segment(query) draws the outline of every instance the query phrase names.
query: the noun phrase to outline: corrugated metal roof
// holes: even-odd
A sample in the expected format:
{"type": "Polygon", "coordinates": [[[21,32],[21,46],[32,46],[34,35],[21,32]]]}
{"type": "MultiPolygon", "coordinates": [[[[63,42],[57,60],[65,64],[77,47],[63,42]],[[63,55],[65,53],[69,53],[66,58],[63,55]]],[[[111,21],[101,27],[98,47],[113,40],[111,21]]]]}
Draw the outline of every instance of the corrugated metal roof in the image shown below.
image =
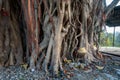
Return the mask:
{"type": "Polygon", "coordinates": [[[111,12],[107,20],[106,21],[106,25],[110,27],[116,27],[120,26],[120,6],[116,6],[111,12]]]}

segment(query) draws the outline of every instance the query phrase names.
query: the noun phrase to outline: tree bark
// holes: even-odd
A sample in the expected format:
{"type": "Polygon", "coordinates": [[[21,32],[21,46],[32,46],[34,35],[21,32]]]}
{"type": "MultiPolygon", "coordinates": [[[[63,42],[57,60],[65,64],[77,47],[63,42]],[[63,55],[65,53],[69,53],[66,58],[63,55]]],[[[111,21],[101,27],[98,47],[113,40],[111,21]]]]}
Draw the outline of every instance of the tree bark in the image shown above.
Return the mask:
{"type": "Polygon", "coordinates": [[[102,27],[105,23],[107,16],[119,1],[120,0],[113,0],[113,2],[108,6],[106,6],[105,1],[106,0],[19,0],[8,0],[0,0],[0,64],[1,66],[10,65],[21,64],[26,61],[23,59],[26,58],[30,68],[33,72],[36,68],[40,69],[41,68],[47,72],[50,70],[52,70],[54,74],[58,74],[59,70],[63,70],[62,65],[63,67],[62,63],[63,59],[69,56],[69,60],[70,59],[74,61],[75,58],[81,58],[88,64],[96,60],[99,56],[98,47],[99,46],[97,36],[98,38],[98,33],[102,28],[102,27]],[[23,42],[27,42],[24,45],[23,42]]]}

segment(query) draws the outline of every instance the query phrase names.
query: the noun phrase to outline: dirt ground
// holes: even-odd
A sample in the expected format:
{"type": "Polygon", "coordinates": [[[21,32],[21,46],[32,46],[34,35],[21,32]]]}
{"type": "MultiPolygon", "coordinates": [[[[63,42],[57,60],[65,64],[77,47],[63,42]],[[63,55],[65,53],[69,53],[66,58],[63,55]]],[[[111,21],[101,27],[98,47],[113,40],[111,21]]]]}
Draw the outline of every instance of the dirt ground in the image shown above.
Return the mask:
{"type": "Polygon", "coordinates": [[[74,76],[68,79],[69,80],[120,80],[120,57],[114,56],[110,56],[108,57],[107,58],[106,56],[105,61],[101,62],[97,62],[93,64],[90,65],[90,69],[86,70],[88,69],[84,70],[86,69],[78,69],[78,71],[73,71],[74,76]]]}
{"type": "MultiPolygon", "coordinates": [[[[115,56],[111,55],[107,56],[109,55],[105,56],[104,55],[104,60],[98,61],[97,63],[97,61],[94,63],[90,65],[86,65],[82,63],[70,63],[66,65],[66,70],[65,68],[66,72],[65,70],[66,73],[66,76],[61,78],[62,79],[58,78],[60,80],[120,80],[120,57],[115,56]]],[[[55,78],[54,80],[56,80],[55,78]]]]}
{"type": "Polygon", "coordinates": [[[110,56],[108,57],[107,55],[103,61],[97,62],[97,61],[94,63],[90,65],[86,65],[82,63],[78,62],[79,63],[74,63],[72,62],[64,64],[64,74],[63,72],[59,72],[59,75],[58,73],[57,77],[49,75],[46,75],[43,71],[39,71],[35,70],[36,71],[32,72],[28,69],[24,69],[26,68],[22,66],[12,66],[4,68],[1,68],[0,71],[0,80],[120,80],[120,57],[114,56],[110,56]]]}

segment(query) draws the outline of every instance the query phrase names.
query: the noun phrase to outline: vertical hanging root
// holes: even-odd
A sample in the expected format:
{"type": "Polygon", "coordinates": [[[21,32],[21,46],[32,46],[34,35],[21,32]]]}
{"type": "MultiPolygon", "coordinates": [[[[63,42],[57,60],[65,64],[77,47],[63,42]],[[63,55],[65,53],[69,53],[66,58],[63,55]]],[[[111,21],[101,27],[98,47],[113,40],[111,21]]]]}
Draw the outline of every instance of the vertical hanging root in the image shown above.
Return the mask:
{"type": "Polygon", "coordinates": [[[50,61],[50,56],[52,48],[53,42],[53,34],[52,32],[51,36],[47,50],[45,58],[43,65],[43,69],[47,72],[49,71],[47,70],[48,68],[48,64],[50,61]]]}
{"type": "MultiPolygon", "coordinates": [[[[85,56],[85,60],[87,60],[89,62],[94,61],[94,55],[92,55],[96,52],[90,48],[89,45],[94,45],[95,43],[93,39],[94,37],[93,33],[97,31],[96,29],[102,25],[99,21],[103,22],[100,19],[98,22],[98,17],[102,17],[101,14],[103,11],[101,7],[100,9],[101,2],[99,5],[98,3],[103,0],[98,0],[97,4],[93,1],[97,1],[95,0],[40,0],[41,2],[39,3],[39,7],[40,5],[42,12],[41,10],[40,16],[37,15],[37,10],[36,8],[35,13],[38,17],[33,16],[34,13],[34,9],[32,5],[30,4],[34,4],[31,2],[36,0],[21,0],[22,2],[23,9],[25,16],[27,28],[27,30],[29,34],[27,34],[30,45],[28,47],[31,54],[30,67],[34,66],[35,68],[35,61],[36,61],[38,56],[35,48],[38,46],[38,41],[34,40],[35,39],[39,40],[38,39],[38,33],[39,35],[37,28],[38,25],[41,25],[43,33],[42,35],[44,36],[41,42],[40,40],[40,45],[41,53],[42,53],[39,58],[37,62],[38,62],[37,65],[41,63],[43,68],[47,73],[48,69],[48,65],[50,62],[50,69],[52,69],[53,73],[56,74],[58,73],[59,67],[61,71],[62,70],[61,53],[66,54],[67,52],[69,53],[74,52],[75,48],[79,47],[81,48],[85,47],[87,53],[85,56]],[[66,30],[67,25],[70,25],[70,30],[66,31],[65,28],[66,30]],[[61,49],[61,47],[66,49],[63,52],[61,49]],[[39,18],[40,24],[37,23],[38,19],[39,18]],[[34,25],[34,24],[38,24],[36,27],[35,29],[34,25]],[[36,37],[34,37],[35,35],[35,30],[36,28],[36,37]],[[63,44],[63,37],[65,42],[63,44]],[[68,46],[62,46],[66,44],[68,46]],[[24,4],[28,4],[27,6],[24,4]],[[80,36],[77,35],[81,34],[80,35],[80,36]],[[51,33],[52,31],[52,35],[51,33]],[[45,56],[45,60],[44,58],[45,56]]],[[[39,0],[38,0],[37,1],[39,2],[39,0]]]]}
{"type": "MultiPolygon", "coordinates": [[[[58,70],[60,65],[61,67],[60,58],[61,49],[62,41],[62,37],[61,32],[63,24],[63,21],[65,9],[65,1],[62,1],[62,7],[60,11],[59,16],[57,21],[55,21],[55,28],[54,41],[53,48],[52,61],[52,65],[50,65],[54,67],[52,67],[53,71],[54,74],[58,74],[58,70]]],[[[59,2],[57,3],[60,5],[59,2]]],[[[59,6],[59,7],[60,7],[61,6],[59,6]]]]}

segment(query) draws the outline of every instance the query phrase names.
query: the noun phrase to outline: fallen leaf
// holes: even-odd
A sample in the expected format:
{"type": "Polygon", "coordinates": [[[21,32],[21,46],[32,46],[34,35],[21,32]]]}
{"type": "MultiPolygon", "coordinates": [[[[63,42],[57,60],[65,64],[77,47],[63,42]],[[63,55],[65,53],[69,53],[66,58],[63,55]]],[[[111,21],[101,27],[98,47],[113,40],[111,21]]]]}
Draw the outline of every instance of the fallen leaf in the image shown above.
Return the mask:
{"type": "Polygon", "coordinates": [[[67,78],[70,79],[70,75],[67,75],[67,78]]]}
{"type": "Polygon", "coordinates": [[[101,66],[97,66],[96,64],[96,68],[98,69],[101,70],[105,67],[101,66]]]}
{"type": "Polygon", "coordinates": [[[84,69],[85,70],[83,71],[87,73],[92,72],[92,68],[85,67],[84,69]]]}
{"type": "Polygon", "coordinates": [[[64,74],[67,74],[67,70],[64,70],[64,74]]]}
{"type": "Polygon", "coordinates": [[[28,65],[29,64],[22,64],[21,67],[24,67],[22,68],[27,69],[28,65]]]}
{"type": "Polygon", "coordinates": [[[75,68],[78,68],[78,64],[76,63],[74,64],[75,68]]]}
{"type": "Polygon", "coordinates": [[[84,69],[85,65],[84,64],[80,64],[80,68],[83,69],[84,69]]]}
{"type": "Polygon", "coordinates": [[[71,63],[71,60],[64,59],[64,62],[67,63],[71,63]]]}

